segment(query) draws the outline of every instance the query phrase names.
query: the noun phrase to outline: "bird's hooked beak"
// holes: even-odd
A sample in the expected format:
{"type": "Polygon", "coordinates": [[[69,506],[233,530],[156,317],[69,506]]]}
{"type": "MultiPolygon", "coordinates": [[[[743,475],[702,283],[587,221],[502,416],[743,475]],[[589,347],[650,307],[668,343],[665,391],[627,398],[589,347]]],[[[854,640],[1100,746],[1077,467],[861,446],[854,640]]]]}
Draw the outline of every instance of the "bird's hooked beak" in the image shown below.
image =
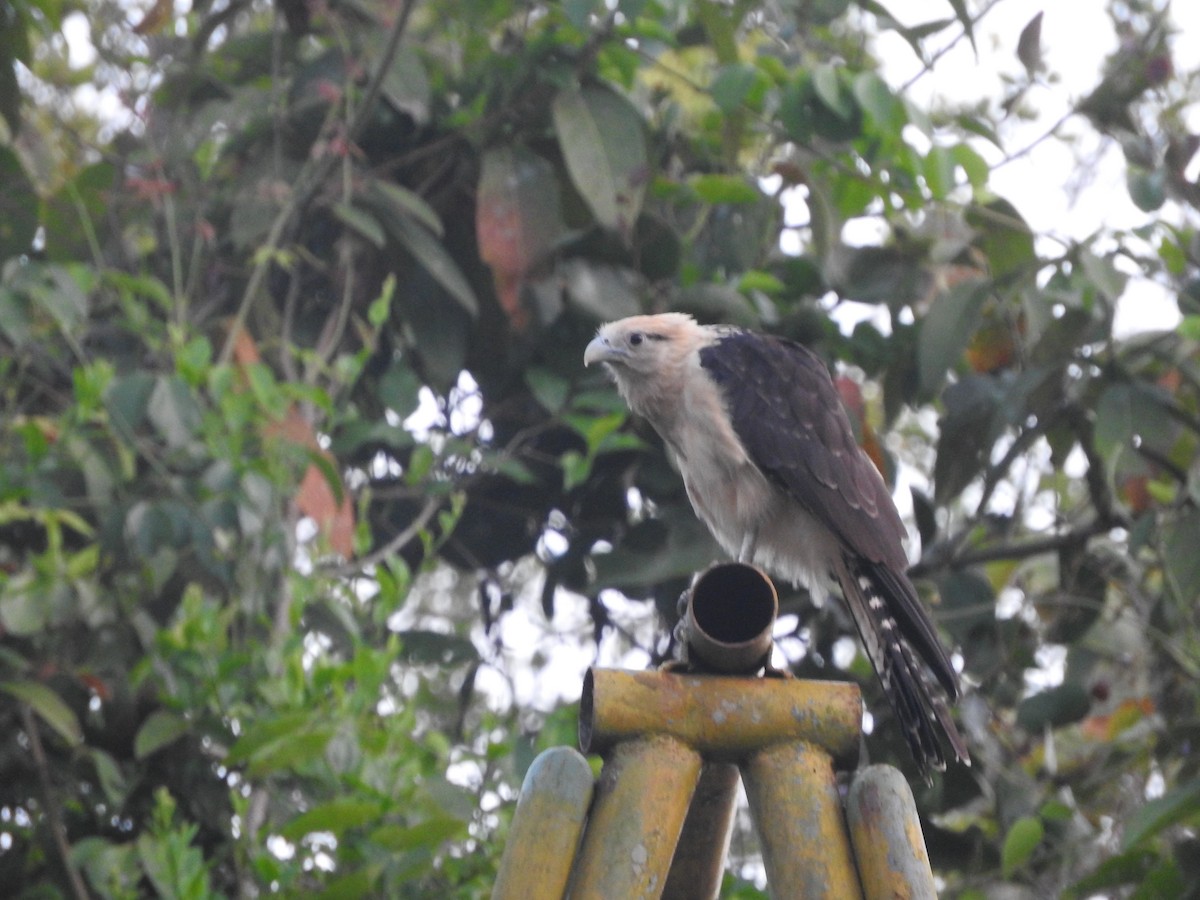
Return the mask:
{"type": "Polygon", "coordinates": [[[584,355],[584,363],[587,367],[594,363],[609,362],[622,362],[627,354],[622,348],[612,345],[604,335],[598,334],[587,346],[584,355]]]}

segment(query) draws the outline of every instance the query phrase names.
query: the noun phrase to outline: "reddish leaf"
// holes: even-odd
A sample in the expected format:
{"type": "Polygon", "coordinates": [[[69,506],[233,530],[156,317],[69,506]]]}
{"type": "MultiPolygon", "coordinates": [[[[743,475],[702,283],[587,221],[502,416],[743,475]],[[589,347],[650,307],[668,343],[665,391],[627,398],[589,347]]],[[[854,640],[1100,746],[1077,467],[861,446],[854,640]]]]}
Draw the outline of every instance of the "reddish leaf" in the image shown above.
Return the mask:
{"type": "Polygon", "coordinates": [[[888,460],[877,435],[866,418],[866,407],[860,386],[853,379],[840,375],[834,382],[854,429],[855,435],[860,445],[885,479],[889,480],[889,469],[888,460]]]}
{"type": "Polygon", "coordinates": [[[1128,699],[1122,702],[1112,714],[1101,716],[1092,716],[1081,722],[1081,730],[1084,735],[1092,740],[1106,742],[1114,739],[1126,730],[1155,712],[1155,702],[1149,697],[1135,699],[1128,699]]]}
{"type": "Polygon", "coordinates": [[[334,457],[320,448],[312,424],[293,406],[284,419],[269,423],[264,429],[264,434],[303,448],[327,463],[312,462],[307,468],[296,493],[296,504],[299,512],[312,519],[329,541],[331,548],[345,558],[353,557],[353,539],[355,527],[354,509],[343,485],[330,482],[338,477],[334,457]]]}
{"type": "Polygon", "coordinates": [[[527,325],[528,311],[520,303],[520,289],[528,273],[546,256],[564,232],[557,179],[549,162],[519,147],[501,147],[488,151],[484,156],[477,198],[476,226],[481,258],[492,268],[496,291],[502,306],[514,327],[519,330],[527,325]]]}

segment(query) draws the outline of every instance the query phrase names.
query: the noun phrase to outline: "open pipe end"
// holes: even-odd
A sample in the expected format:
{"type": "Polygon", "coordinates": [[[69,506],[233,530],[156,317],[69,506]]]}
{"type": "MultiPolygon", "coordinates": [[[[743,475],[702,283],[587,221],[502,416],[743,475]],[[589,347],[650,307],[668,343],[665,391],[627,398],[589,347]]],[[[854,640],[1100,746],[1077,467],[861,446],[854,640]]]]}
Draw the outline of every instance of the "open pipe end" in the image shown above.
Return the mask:
{"type": "Polygon", "coordinates": [[[758,568],[741,563],[723,563],[712,566],[700,575],[689,592],[687,614],[689,658],[717,672],[728,674],[754,674],[767,663],[771,649],[773,628],[778,611],[777,592],[770,578],[758,568]]]}

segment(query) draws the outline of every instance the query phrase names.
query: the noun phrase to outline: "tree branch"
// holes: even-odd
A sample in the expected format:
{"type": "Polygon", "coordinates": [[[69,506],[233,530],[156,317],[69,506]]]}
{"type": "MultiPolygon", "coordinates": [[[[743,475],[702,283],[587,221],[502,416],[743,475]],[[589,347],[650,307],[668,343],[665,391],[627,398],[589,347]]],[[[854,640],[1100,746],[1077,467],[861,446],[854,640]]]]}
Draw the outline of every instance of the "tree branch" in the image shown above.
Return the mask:
{"type": "Polygon", "coordinates": [[[43,797],[46,818],[50,828],[55,846],[71,886],[73,896],[78,900],[89,900],[90,895],[82,877],[71,861],[71,847],[67,839],[66,830],[50,778],[50,769],[39,734],[36,720],[28,704],[19,703],[23,726],[29,738],[31,751],[43,797]]]}
{"type": "Polygon", "coordinates": [[[428,499],[424,506],[409,525],[384,545],[366,556],[347,564],[322,568],[321,573],[330,577],[349,577],[360,573],[366,567],[376,565],[396,553],[417,536],[426,526],[442,504],[442,497],[435,496],[428,499]]]}
{"type": "MultiPolygon", "coordinates": [[[[339,157],[327,154],[316,158],[302,171],[288,200],[273,221],[265,241],[255,254],[256,260],[218,361],[222,366],[230,361],[237,338],[244,325],[250,309],[260,290],[285,233],[296,217],[307,206],[339,162],[339,157]]],[[[398,15],[376,69],[353,118],[346,130],[346,141],[352,144],[366,125],[381,91],[383,82],[394,60],[415,4],[417,0],[406,0],[398,15]]]]}
{"type": "Polygon", "coordinates": [[[909,575],[914,578],[927,576],[940,569],[954,569],[1003,560],[1017,560],[1054,552],[1083,543],[1095,536],[1109,531],[1118,524],[1098,518],[1073,530],[1036,539],[969,549],[958,552],[941,552],[935,547],[921,560],[909,568],[909,575]]]}

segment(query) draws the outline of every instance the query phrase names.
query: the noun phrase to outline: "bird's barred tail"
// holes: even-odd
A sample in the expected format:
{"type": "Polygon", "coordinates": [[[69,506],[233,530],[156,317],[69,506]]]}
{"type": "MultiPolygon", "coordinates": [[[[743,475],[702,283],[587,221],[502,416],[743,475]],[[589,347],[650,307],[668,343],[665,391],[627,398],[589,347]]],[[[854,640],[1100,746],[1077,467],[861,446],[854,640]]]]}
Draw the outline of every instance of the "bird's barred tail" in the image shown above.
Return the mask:
{"type": "Polygon", "coordinates": [[[970,758],[966,746],[951,717],[942,686],[937,683],[928,665],[917,656],[901,629],[891,609],[904,599],[887,596],[888,587],[860,560],[846,559],[837,574],[848,606],[869,658],[878,675],[914,758],[923,776],[928,778],[929,769],[944,770],[946,762],[939,731],[949,744],[960,762],[970,764],[970,758]]]}

